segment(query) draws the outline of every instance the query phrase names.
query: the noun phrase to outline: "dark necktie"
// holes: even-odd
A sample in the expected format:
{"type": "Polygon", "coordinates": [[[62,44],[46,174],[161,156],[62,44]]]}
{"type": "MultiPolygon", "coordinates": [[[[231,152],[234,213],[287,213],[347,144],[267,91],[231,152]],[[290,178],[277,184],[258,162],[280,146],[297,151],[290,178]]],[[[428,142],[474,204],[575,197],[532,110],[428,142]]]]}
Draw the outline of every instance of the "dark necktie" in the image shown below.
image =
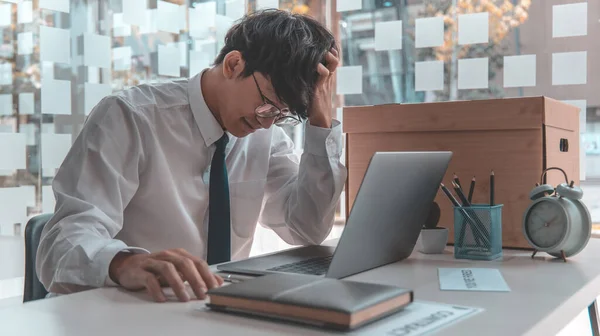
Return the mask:
{"type": "Polygon", "coordinates": [[[216,143],[216,150],[212,160],[210,173],[209,192],[209,218],[207,248],[207,262],[209,265],[229,261],[231,256],[230,215],[230,208],[229,187],[227,169],[225,162],[225,149],[229,139],[226,133],[216,143]]]}

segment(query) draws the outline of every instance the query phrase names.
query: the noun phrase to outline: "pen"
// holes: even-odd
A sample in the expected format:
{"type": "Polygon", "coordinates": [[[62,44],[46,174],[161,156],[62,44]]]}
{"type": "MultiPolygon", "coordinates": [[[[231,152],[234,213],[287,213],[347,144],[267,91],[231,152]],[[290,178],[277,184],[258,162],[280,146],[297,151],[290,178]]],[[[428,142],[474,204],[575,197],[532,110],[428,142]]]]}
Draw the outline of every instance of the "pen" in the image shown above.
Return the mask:
{"type": "Polygon", "coordinates": [[[216,272],[215,275],[219,275],[225,282],[236,283],[242,282],[242,281],[250,279],[255,278],[255,276],[249,276],[245,275],[237,274],[222,272],[216,272]]]}
{"type": "Polygon", "coordinates": [[[470,203],[472,202],[473,192],[474,194],[474,189],[476,181],[476,179],[474,175],[471,181],[468,197],[469,198],[467,198],[470,203]]]}
{"type": "Polygon", "coordinates": [[[494,206],[495,204],[494,198],[495,190],[495,175],[493,170],[492,169],[490,176],[490,206],[494,206]]]}

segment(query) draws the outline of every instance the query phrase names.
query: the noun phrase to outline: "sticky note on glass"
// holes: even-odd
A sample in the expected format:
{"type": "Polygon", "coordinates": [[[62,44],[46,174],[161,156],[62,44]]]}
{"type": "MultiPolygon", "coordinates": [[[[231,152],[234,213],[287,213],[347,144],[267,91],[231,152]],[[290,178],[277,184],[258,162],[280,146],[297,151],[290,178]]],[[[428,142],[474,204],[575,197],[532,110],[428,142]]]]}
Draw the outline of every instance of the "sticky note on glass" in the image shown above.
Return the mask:
{"type": "Polygon", "coordinates": [[[12,67],[11,63],[0,63],[0,85],[11,85],[12,83],[12,67]]]}
{"type": "Polygon", "coordinates": [[[440,290],[480,291],[499,291],[508,292],[510,290],[502,275],[498,269],[484,268],[439,268],[438,273],[440,286],[440,290]]]}
{"type": "Polygon", "coordinates": [[[71,113],[71,82],[69,81],[49,79],[42,79],[41,96],[41,114],[70,115],[71,113]]]}
{"type": "Polygon", "coordinates": [[[87,116],[97,104],[105,97],[112,93],[112,87],[108,84],[85,83],[84,88],[84,112],[87,116]]]}
{"type": "Polygon", "coordinates": [[[42,61],[44,61],[69,64],[71,59],[70,54],[71,45],[70,40],[70,31],[67,29],[63,29],[44,26],[40,26],[40,57],[42,61]]]}
{"type": "Polygon", "coordinates": [[[42,166],[43,169],[55,169],[60,167],[66,156],[71,146],[71,134],[47,134],[41,133],[41,144],[42,166]]]}
{"type": "MultiPolygon", "coordinates": [[[[70,12],[70,0],[39,0],[39,8],[68,13],[70,12]]],[[[130,1],[128,0],[124,0],[124,2],[126,1],[130,1]]]]}
{"type": "MultiPolygon", "coordinates": [[[[158,31],[157,9],[148,9],[146,12],[146,20],[145,24],[138,27],[139,29],[139,33],[142,34],[150,34],[157,33],[158,31]]],[[[178,6],[181,7],[185,7],[183,6],[178,6]]]]}
{"type": "Polygon", "coordinates": [[[517,56],[504,56],[504,87],[532,87],[536,85],[536,55],[521,55],[517,56]]]}
{"type": "Polygon", "coordinates": [[[125,71],[130,69],[131,67],[132,51],[131,47],[128,46],[124,47],[112,48],[113,64],[113,69],[116,71],[125,71]]]}
{"type": "Polygon", "coordinates": [[[226,0],[225,5],[226,3],[226,16],[234,20],[237,20],[241,18],[245,15],[246,9],[245,5],[245,0],[226,0]]]}
{"type": "Polygon", "coordinates": [[[2,213],[2,217],[0,220],[0,224],[2,224],[2,235],[14,235],[14,223],[22,223],[26,220],[27,214],[27,209],[25,195],[19,187],[10,187],[8,188],[0,188],[0,213],[2,213]]]}
{"type": "Polygon", "coordinates": [[[344,66],[342,67],[338,67],[337,71],[337,94],[363,94],[362,66],[344,66]]]}
{"type": "Polygon", "coordinates": [[[189,8],[189,22],[190,36],[194,37],[203,38],[207,37],[210,33],[210,30],[216,27],[216,2],[212,1],[210,2],[196,3],[196,8],[189,8]]]}
{"type": "Polygon", "coordinates": [[[12,6],[13,5],[9,4],[0,3],[0,27],[10,26],[12,22],[12,6]]]}
{"type": "Polygon", "coordinates": [[[177,34],[180,32],[181,24],[180,10],[179,5],[159,0],[157,4],[157,14],[160,19],[158,20],[156,25],[158,30],[177,34]]]}
{"type": "Polygon", "coordinates": [[[13,99],[12,94],[0,94],[0,116],[4,115],[5,116],[11,116],[13,113],[13,99]]]}
{"type": "Polygon", "coordinates": [[[552,85],[578,85],[587,83],[587,51],[577,52],[555,53],[552,54],[552,85]]]}
{"type": "Polygon", "coordinates": [[[55,206],[56,202],[52,186],[42,186],[42,212],[45,213],[53,213],[55,210],[55,206]]]}
{"type": "Polygon", "coordinates": [[[233,25],[233,19],[223,15],[216,15],[216,22],[215,20],[216,26],[216,32],[215,36],[218,42],[219,41],[224,41],[226,35],[229,30],[233,25]]]}
{"type": "Polygon", "coordinates": [[[402,21],[388,21],[386,22],[379,22],[375,23],[375,50],[379,51],[384,50],[397,50],[402,49],[402,21]]]}
{"type": "Polygon", "coordinates": [[[144,25],[146,18],[145,14],[147,9],[147,0],[122,0],[123,22],[127,24],[139,26],[144,25]]]}
{"type": "Polygon", "coordinates": [[[464,14],[458,15],[458,40],[461,45],[469,44],[488,43],[489,39],[489,12],[480,12],[482,13],[464,14]]]}
{"type": "Polygon", "coordinates": [[[279,0],[256,0],[256,10],[267,9],[273,8],[278,9],[279,7],[279,0]]]}
{"type": "Polygon", "coordinates": [[[415,91],[427,91],[444,90],[444,61],[427,61],[425,62],[415,62],[415,91]]]}
{"type": "Polygon", "coordinates": [[[31,32],[22,32],[24,33],[20,33],[17,35],[18,45],[18,55],[29,55],[33,53],[33,33],[31,32]]]}
{"type": "Polygon", "coordinates": [[[443,17],[439,16],[438,17],[424,18],[416,19],[415,26],[415,40],[415,47],[418,48],[433,47],[437,47],[443,45],[444,41],[444,26],[443,17]]]}
{"type": "Polygon", "coordinates": [[[84,55],[84,65],[97,67],[104,68],[111,68],[111,41],[109,36],[98,35],[89,33],[83,33],[84,55]]]}
{"type": "Polygon", "coordinates": [[[587,121],[587,100],[563,100],[563,102],[577,107],[580,109],[580,128],[579,132],[582,133],[586,133],[587,121]]]}
{"type": "Polygon", "coordinates": [[[458,89],[473,89],[488,88],[489,83],[488,76],[488,58],[474,58],[472,59],[462,59],[458,60],[458,89]]]}
{"type": "Polygon", "coordinates": [[[20,134],[24,134],[26,137],[26,145],[29,146],[34,146],[36,143],[36,137],[35,139],[36,131],[36,125],[34,124],[21,124],[19,128],[19,132],[20,134]]]}
{"type": "Polygon", "coordinates": [[[588,5],[585,1],[584,2],[576,3],[560,5],[553,5],[552,28],[552,34],[553,38],[565,37],[582,36],[587,35],[587,30],[588,22],[587,18],[588,10],[588,5]]]}
{"type": "Polygon", "coordinates": [[[9,170],[26,169],[26,138],[25,134],[17,133],[0,133],[0,156],[3,160],[0,160],[0,170],[9,170]]]}
{"type": "Polygon", "coordinates": [[[191,77],[199,73],[204,69],[209,67],[212,60],[211,54],[207,52],[201,51],[189,51],[190,63],[190,69],[189,73],[191,77]]]}
{"type": "Polygon", "coordinates": [[[123,13],[115,13],[113,16],[113,35],[116,37],[121,37],[130,36],[131,34],[131,26],[123,21],[123,13]]]}
{"type": "Polygon", "coordinates": [[[19,96],[19,114],[22,115],[31,115],[35,113],[34,98],[34,94],[32,93],[20,93],[19,96]]]}
{"type": "Polygon", "coordinates": [[[338,0],[336,3],[336,8],[337,12],[341,12],[358,10],[362,9],[362,0],[338,0]]]}
{"type": "Polygon", "coordinates": [[[160,45],[158,47],[158,74],[162,76],[172,76],[176,77],[180,76],[180,60],[179,49],[176,47],[160,45]]]}
{"type": "Polygon", "coordinates": [[[23,1],[18,3],[17,14],[17,23],[20,24],[31,23],[33,20],[33,5],[32,1],[23,1]]]}

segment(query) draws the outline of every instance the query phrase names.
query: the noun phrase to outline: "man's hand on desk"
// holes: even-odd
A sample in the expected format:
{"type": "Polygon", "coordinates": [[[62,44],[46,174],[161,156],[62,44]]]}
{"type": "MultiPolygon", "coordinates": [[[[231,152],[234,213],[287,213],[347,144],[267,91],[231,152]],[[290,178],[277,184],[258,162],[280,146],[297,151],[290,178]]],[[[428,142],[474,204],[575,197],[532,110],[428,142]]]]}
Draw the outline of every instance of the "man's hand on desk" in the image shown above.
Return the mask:
{"type": "Polygon", "coordinates": [[[109,275],[114,282],[129,290],[140,290],[145,288],[156,302],[165,302],[166,298],[161,287],[170,286],[180,301],[187,301],[191,299],[185,289],[184,281],[187,281],[198,299],[204,299],[206,291],[222,285],[224,279],[211,273],[206,262],[194,256],[182,249],[174,249],[151,254],[134,254],[126,252],[121,252],[114,257],[109,267],[109,275]]]}

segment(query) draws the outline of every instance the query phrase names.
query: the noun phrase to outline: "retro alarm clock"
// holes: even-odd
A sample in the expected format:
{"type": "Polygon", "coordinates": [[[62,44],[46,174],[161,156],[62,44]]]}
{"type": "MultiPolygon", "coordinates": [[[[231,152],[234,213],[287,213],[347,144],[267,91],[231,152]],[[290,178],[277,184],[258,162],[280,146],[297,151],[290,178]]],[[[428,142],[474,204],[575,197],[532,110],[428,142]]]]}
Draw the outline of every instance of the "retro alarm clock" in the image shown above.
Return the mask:
{"type": "Polygon", "coordinates": [[[567,175],[563,169],[555,167],[550,167],[543,171],[540,181],[530,193],[530,198],[532,202],[526,210],[523,217],[523,232],[528,242],[534,249],[532,258],[539,252],[545,252],[557,258],[561,258],[566,262],[567,258],[575,255],[582,251],[587,244],[591,236],[592,226],[591,216],[587,208],[581,200],[583,196],[582,188],[574,185],[573,181],[569,182],[567,175]],[[554,187],[548,184],[542,184],[544,177],[549,170],[559,170],[563,173],[566,182],[554,187]]]}

